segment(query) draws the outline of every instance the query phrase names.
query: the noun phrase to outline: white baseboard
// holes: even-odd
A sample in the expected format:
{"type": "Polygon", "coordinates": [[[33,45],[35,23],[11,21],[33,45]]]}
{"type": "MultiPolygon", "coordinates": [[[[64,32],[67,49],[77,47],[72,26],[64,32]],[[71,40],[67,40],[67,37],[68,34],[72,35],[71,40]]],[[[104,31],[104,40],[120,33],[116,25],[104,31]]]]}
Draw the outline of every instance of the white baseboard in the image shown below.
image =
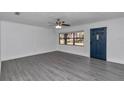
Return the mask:
{"type": "Polygon", "coordinates": [[[30,53],[25,55],[21,55],[10,57],[5,58],[1,59],[2,62],[5,61],[16,59],[26,57],[37,55],[46,53],[53,52],[56,50],[52,50],[50,51],[46,51],[34,53],[30,53]]]}
{"type": "MultiPolygon", "coordinates": [[[[57,51],[68,53],[77,55],[82,56],[88,57],[91,58],[87,55],[86,55],[75,53],[70,52],[66,51],[58,50],[49,50],[51,51],[46,51],[34,53],[32,53],[24,55],[15,56],[1,59],[1,61],[6,61],[15,59],[20,58],[31,56],[36,55],[47,53],[57,51]]],[[[115,63],[124,64],[124,61],[111,58],[107,58],[107,61],[115,63]]],[[[1,66],[1,62],[0,64],[1,66]]],[[[0,68],[1,68],[1,67],[0,66],[0,68]]]]}
{"type": "Polygon", "coordinates": [[[111,58],[108,58],[108,61],[115,63],[122,64],[124,64],[124,61],[111,58]]]}
{"type": "MultiPolygon", "coordinates": [[[[109,62],[121,64],[124,64],[124,61],[111,58],[107,58],[108,63],[109,62]]],[[[67,51],[56,50],[58,51],[66,53],[73,54],[81,56],[84,56],[90,58],[90,56],[81,54],[69,52],[67,51]]]]}
{"type": "Polygon", "coordinates": [[[71,52],[59,50],[55,50],[58,51],[71,54],[82,56],[89,57],[88,55],[80,54],[71,52]]]}

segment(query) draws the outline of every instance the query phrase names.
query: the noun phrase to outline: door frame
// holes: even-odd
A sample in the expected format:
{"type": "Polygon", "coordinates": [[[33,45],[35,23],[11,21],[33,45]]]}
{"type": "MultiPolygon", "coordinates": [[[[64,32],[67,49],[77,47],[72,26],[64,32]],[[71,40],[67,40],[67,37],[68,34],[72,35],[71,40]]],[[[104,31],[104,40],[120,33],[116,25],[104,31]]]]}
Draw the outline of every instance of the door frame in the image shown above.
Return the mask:
{"type": "MultiPolygon", "coordinates": [[[[105,61],[107,61],[107,27],[99,27],[97,28],[91,28],[90,31],[90,58],[94,58],[91,56],[91,31],[101,29],[105,30],[106,34],[105,32],[106,37],[105,35],[106,40],[106,44],[105,55],[105,61]]],[[[97,59],[97,58],[96,57],[96,59],[97,59]]],[[[103,60],[103,59],[102,58],[102,60],[103,60]]]]}

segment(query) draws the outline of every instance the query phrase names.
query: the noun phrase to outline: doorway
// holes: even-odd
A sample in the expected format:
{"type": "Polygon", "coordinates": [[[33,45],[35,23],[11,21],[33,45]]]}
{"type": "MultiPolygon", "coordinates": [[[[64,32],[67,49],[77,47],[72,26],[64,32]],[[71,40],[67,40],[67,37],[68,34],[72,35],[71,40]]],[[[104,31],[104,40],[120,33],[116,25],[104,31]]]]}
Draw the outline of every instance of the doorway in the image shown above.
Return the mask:
{"type": "Polygon", "coordinates": [[[107,43],[106,45],[107,35],[107,27],[103,27],[99,28],[96,28],[90,29],[90,57],[93,58],[104,60],[106,60],[106,49],[107,51],[106,47],[107,43]]]}

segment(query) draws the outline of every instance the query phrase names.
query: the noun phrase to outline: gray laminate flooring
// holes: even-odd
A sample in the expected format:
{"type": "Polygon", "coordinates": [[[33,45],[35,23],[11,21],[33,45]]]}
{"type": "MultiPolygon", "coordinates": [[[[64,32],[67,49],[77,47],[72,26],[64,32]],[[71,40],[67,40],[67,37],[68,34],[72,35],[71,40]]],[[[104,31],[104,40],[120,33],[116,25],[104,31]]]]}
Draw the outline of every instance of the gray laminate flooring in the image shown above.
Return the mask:
{"type": "Polygon", "coordinates": [[[1,80],[4,81],[95,81],[117,81],[124,80],[124,65],[120,64],[113,63],[95,59],[91,59],[86,57],[70,54],[57,51],[53,52],[52,52],[39,55],[22,58],[8,61],[2,62],[1,76],[1,80]]]}

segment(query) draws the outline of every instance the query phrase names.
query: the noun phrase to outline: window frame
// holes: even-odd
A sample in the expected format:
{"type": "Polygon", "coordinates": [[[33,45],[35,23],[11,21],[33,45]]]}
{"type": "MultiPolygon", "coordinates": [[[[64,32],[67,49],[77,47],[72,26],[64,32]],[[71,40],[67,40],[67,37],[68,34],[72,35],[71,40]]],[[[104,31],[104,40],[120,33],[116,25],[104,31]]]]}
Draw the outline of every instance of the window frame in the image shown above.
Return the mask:
{"type": "Polygon", "coordinates": [[[64,38],[60,38],[60,34],[66,35],[63,33],[59,33],[59,45],[66,45],[65,42],[65,35],[64,38]],[[60,43],[60,39],[64,39],[64,44],[62,44],[60,43]]]}
{"type": "Polygon", "coordinates": [[[70,46],[74,45],[74,36],[74,32],[69,32],[64,34],[68,34],[67,35],[72,33],[73,37],[73,38],[67,38],[69,37],[64,38],[66,39],[66,43],[68,39],[73,39],[73,40],[72,44],[65,43],[67,44],[65,45],[70,45],[70,46]]]}
{"type": "Polygon", "coordinates": [[[77,31],[75,32],[64,32],[66,33],[62,32],[64,33],[59,33],[59,45],[63,45],[72,46],[77,46],[84,47],[85,32],[83,31],[77,31]],[[83,45],[75,45],[75,39],[82,39],[83,41],[82,40],[83,45]],[[65,41],[65,43],[63,44],[60,43],[60,34],[64,34],[64,38],[63,38],[65,41]],[[84,34],[82,38],[78,37],[75,38],[75,33],[79,33],[82,32],[84,34]],[[65,33],[66,35],[70,33],[73,33],[73,38],[69,38],[65,37],[65,33]],[[73,39],[73,44],[71,45],[72,44],[67,44],[67,39],[73,39]]]}

